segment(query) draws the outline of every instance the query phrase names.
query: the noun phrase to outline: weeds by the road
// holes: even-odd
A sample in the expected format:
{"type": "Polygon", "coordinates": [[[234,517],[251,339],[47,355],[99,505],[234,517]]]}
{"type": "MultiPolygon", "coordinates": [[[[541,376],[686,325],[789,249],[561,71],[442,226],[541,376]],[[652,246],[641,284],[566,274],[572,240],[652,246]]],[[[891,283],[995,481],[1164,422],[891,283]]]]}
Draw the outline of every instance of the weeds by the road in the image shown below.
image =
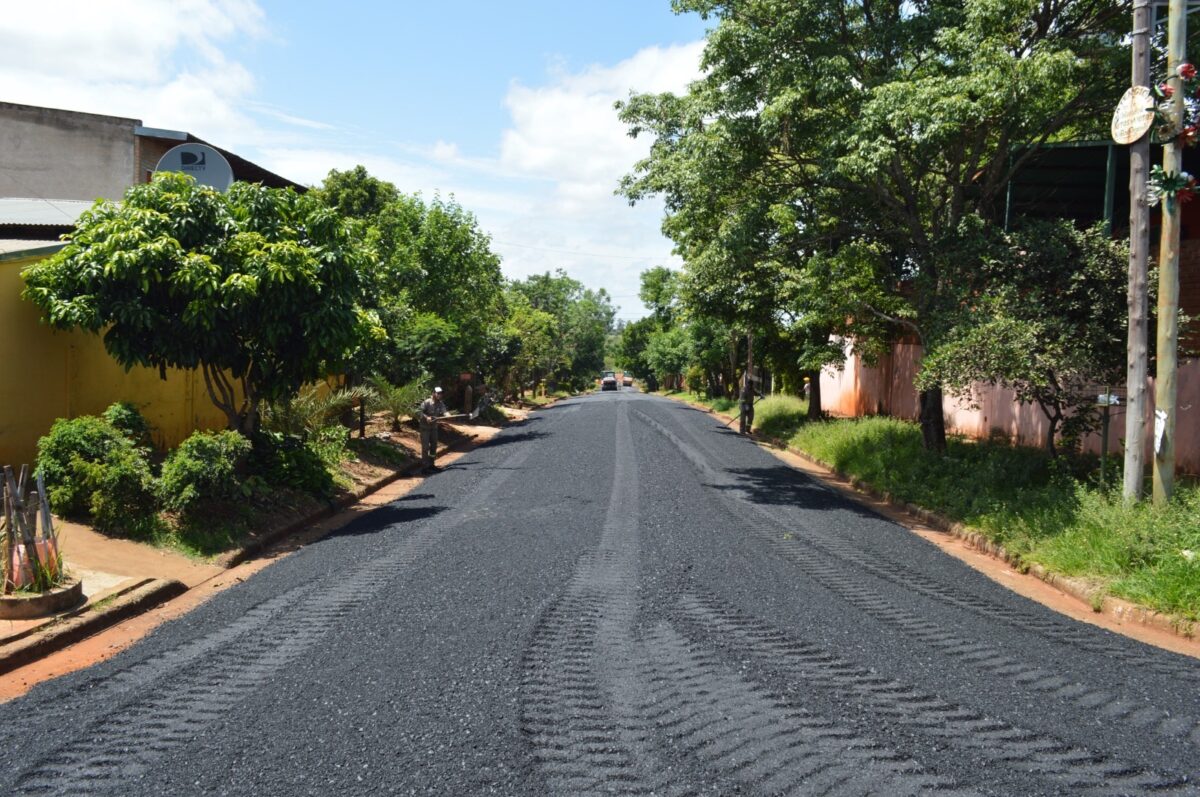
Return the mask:
{"type": "Polygon", "coordinates": [[[1094,580],[1111,594],[1192,620],[1200,620],[1200,486],[1183,486],[1169,507],[1158,509],[1148,504],[1126,505],[1117,491],[1101,489],[1095,482],[1095,458],[1053,459],[1040,449],[1018,447],[1002,442],[949,438],[947,452],[940,457],[924,450],[917,424],[883,417],[806,422],[800,399],[773,396],[758,403],[755,429],[781,440],[901,501],[930,509],[977,529],[1029,562],[1037,562],[1056,572],[1094,580]]]}
{"type": "Polygon", "coordinates": [[[772,437],[783,439],[791,437],[806,421],[808,402],[797,397],[785,395],[771,395],[759,401],[755,406],[754,429],[772,437]]]}
{"type": "Polygon", "coordinates": [[[1117,494],[1090,484],[1089,459],[1070,464],[1038,450],[985,441],[949,439],[947,453],[940,457],[924,450],[916,424],[885,418],[865,418],[804,425],[791,436],[789,443],[901,500],[926,507],[981,530],[1027,561],[1041,563],[1056,572],[1099,580],[1112,594],[1191,619],[1200,619],[1200,559],[1193,552],[1200,551],[1200,488],[1183,488],[1172,506],[1160,510],[1146,504],[1127,506],[1117,494]]]}

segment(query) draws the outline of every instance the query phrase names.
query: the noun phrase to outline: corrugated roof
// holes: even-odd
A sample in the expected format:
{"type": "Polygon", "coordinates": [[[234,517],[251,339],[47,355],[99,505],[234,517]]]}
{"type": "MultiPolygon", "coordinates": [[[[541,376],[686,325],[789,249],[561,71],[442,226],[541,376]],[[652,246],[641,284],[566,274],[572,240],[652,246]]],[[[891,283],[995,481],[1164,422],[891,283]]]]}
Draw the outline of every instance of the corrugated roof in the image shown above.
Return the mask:
{"type": "Polygon", "coordinates": [[[60,199],[0,198],[0,225],[22,225],[74,226],[82,212],[90,208],[94,204],[88,201],[60,199]]]}
{"type": "Polygon", "coordinates": [[[0,261],[20,259],[36,255],[48,256],[61,249],[65,244],[61,242],[53,242],[38,240],[12,239],[0,239],[0,261]]]}

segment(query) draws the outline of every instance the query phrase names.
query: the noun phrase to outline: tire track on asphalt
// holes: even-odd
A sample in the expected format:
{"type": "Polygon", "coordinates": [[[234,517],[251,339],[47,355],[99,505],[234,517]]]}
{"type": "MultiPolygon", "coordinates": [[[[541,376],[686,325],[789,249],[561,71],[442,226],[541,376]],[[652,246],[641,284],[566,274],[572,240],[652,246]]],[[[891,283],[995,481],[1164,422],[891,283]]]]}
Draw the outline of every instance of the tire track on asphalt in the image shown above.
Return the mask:
{"type": "Polygon", "coordinates": [[[710,656],[697,651],[666,622],[660,622],[645,641],[654,673],[650,682],[657,732],[669,735],[669,744],[718,778],[737,783],[736,790],[768,795],[859,794],[972,796],[978,792],[960,787],[950,778],[925,771],[919,763],[861,736],[851,729],[787,703],[710,656]]]}
{"type": "Polygon", "coordinates": [[[638,486],[633,444],[626,402],[616,402],[615,463],[613,484],[598,549],[582,557],[563,596],[539,620],[522,666],[521,701],[521,728],[531,747],[534,764],[552,794],[671,794],[671,786],[650,745],[643,709],[645,699],[637,670],[633,626],[637,614],[638,534],[638,486]]]}
{"type": "Polygon", "coordinates": [[[749,658],[786,681],[824,692],[843,705],[855,706],[876,721],[885,720],[979,759],[990,760],[989,778],[995,778],[995,767],[1004,767],[1015,777],[1008,787],[1013,794],[1029,787],[1021,780],[1031,776],[1044,779],[1049,793],[1068,789],[1074,794],[1193,794],[1195,786],[1184,779],[1160,775],[1098,753],[1068,744],[1052,736],[1005,723],[895,679],[887,678],[836,656],[817,645],[796,640],[768,624],[746,616],[710,595],[681,594],[677,613],[683,626],[699,637],[712,636],[731,642],[739,659],[749,658]]]}
{"type": "MultiPolygon", "coordinates": [[[[864,583],[858,567],[885,581],[907,588],[907,575],[925,577],[896,564],[901,575],[890,574],[872,563],[861,563],[866,555],[846,542],[826,536],[794,520],[785,520],[749,498],[735,481],[713,469],[705,456],[654,419],[635,409],[637,417],[674,444],[711,485],[715,486],[722,502],[740,519],[739,509],[748,510],[788,533],[801,529],[804,538],[784,538],[748,524],[749,531],[782,554],[808,576],[866,614],[899,629],[912,638],[981,671],[1006,680],[1019,687],[1068,702],[1082,710],[1101,713],[1108,721],[1121,721],[1171,740],[1186,739],[1191,745],[1200,745],[1200,720],[1105,690],[1072,682],[1058,674],[1015,659],[985,643],[966,640],[913,613],[900,608],[864,583]],[[834,561],[820,561],[811,554],[813,547],[834,561]],[[844,555],[848,548],[854,558],[844,555]]],[[[1137,665],[1154,660],[1093,641],[1065,624],[1049,622],[1017,610],[1006,611],[1003,617],[995,617],[983,608],[957,597],[951,604],[987,619],[998,619],[1024,631],[1020,618],[1031,617],[1034,632],[1061,644],[1072,644],[1137,665]],[[1057,633],[1062,626],[1067,632],[1057,633]]],[[[1164,665],[1168,674],[1195,679],[1200,667],[1164,665]]],[[[938,593],[926,595],[939,600],[938,593]]]]}
{"type": "MultiPolygon", "coordinates": [[[[820,533],[800,520],[775,516],[771,520],[792,530],[800,528],[815,545],[830,554],[851,562],[881,579],[978,615],[1004,622],[1012,627],[1033,632],[1046,639],[1060,643],[1067,639],[1073,646],[1096,652],[1170,676],[1197,677],[1200,673],[1200,665],[1168,662],[1106,644],[1080,631],[1076,624],[1059,621],[1009,606],[1004,606],[937,580],[898,562],[891,562],[888,568],[880,567],[871,555],[842,538],[820,533]]],[[[735,479],[709,466],[702,454],[692,462],[701,465],[721,489],[735,491],[747,504],[752,504],[761,515],[772,516],[782,510],[750,500],[744,487],[735,479]]],[[[680,423],[680,427],[712,456],[717,456],[710,441],[686,423],[680,423]]],[[[821,490],[835,496],[832,491],[807,477],[803,477],[821,490]]],[[[644,415],[652,424],[657,422],[644,415]]]]}
{"type": "Polygon", "coordinates": [[[599,549],[582,558],[565,592],[538,623],[522,669],[522,724],[537,768],[551,794],[693,794],[701,792],[813,793],[966,794],[944,778],[923,772],[916,762],[903,758],[830,721],[785,706],[758,687],[696,653],[664,622],[641,640],[634,635],[638,611],[638,542],[636,465],[627,408],[621,402],[617,410],[617,465],[599,549]]]}
{"type": "MultiPolygon", "coordinates": [[[[85,795],[120,794],[120,786],[149,774],[157,760],[200,736],[209,725],[229,716],[235,705],[315,645],[347,615],[355,611],[366,595],[376,594],[411,567],[449,531],[467,521],[518,469],[537,447],[525,444],[506,456],[460,506],[423,521],[391,551],[358,571],[352,580],[341,574],[330,574],[319,583],[296,588],[268,602],[272,611],[244,615],[221,632],[131,666],[126,672],[146,677],[127,698],[113,711],[77,730],[72,739],[63,739],[57,749],[45,754],[16,780],[14,795],[58,794],[85,795]],[[301,595],[309,595],[298,607],[294,600],[301,595]]],[[[112,696],[117,685],[131,686],[128,673],[87,694],[89,705],[112,696]]],[[[552,424],[568,413],[558,414],[552,424]]]]}

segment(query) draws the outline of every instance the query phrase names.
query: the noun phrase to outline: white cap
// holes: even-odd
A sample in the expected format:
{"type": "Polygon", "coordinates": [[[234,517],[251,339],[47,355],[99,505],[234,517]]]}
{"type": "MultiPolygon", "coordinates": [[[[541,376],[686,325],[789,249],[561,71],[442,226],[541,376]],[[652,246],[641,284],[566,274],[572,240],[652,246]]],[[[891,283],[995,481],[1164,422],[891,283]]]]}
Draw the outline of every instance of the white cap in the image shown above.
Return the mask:
{"type": "Polygon", "coordinates": [[[443,389],[439,386],[434,388],[434,392],[437,393],[442,393],[443,389]]]}

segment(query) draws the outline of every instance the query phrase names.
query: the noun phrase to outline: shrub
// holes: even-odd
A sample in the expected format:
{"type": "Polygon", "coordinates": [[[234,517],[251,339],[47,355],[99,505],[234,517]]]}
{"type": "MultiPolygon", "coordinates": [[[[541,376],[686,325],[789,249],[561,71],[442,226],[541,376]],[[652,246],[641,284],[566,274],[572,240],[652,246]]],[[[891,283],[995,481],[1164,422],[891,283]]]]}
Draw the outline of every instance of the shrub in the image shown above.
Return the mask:
{"type": "Polygon", "coordinates": [[[150,536],[158,519],[158,507],[156,483],[143,451],[127,441],[110,449],[102,462],[86,462],[77,457],[72,463],[72,477],[88,495],[88,505],[96,528],[102,531],[136,537],[150,536]]]}
{"type": "Polygon", "coordinates": [[[356,409],[360,402],[364,401],[370,406],[376,399],[375,389],[365,386],[329,390],[322,384],[306,386],[289,400],[263,406],[262,424],[265,429],[287,435],[307,436],[315,434],[337,420],[346,413],[356,409]]]}
{"type": "Polygon", "coordinates": [[[689,391],[698,396],[704,393],[706,389],[706,376],[703,368],[698,365],[693,365],[688,368],[685,376],[686,384],[689,391]]]}
{"type": "Polygon", "coordinates": [[[187,513],[206,503],[233,500],[244,496],[240,467],[252,450],[250,441],[239,433],[231,431],[209,432],[198,431],[193,434],[168,456],[163,465],[160,489],[164,505],[169,509],[183,513],[187,513]]]}
{"type": "Polygon", "coordinates": [[[314,439],[306,442],[295,436],[286,436],[277,432],[260,432],[255,438],[249,465],[251,471],[270,483],[289,487],[320,496],[327,496],[333,493],[334,482],[327,459],[332,460],[337,452],[337,462],[341,459],[346,447],[345,431],[330,427],[340,433],[340,443],[330,440],[331,432],[320,432],[314,439]]]}
{"type": "Polygon", "coordinates": [[[122,400],[111,405],[104,411],[102,418],[137,445],[146,446],[150,444],[151,426],[133,403],[122,400]]]}
{"type": "Polygon", "coordinates": [[[83,416],[73,419],[57,419],[49,433],[38,441],[37,469],[44,477],[52,510],[58,514],[68,516],[81,514],[89,510],[91,492],[78,472],[83,465],[103,463],[111,450],[130,443],[120,432],[104,419],[94,416],[83,416]]]}

